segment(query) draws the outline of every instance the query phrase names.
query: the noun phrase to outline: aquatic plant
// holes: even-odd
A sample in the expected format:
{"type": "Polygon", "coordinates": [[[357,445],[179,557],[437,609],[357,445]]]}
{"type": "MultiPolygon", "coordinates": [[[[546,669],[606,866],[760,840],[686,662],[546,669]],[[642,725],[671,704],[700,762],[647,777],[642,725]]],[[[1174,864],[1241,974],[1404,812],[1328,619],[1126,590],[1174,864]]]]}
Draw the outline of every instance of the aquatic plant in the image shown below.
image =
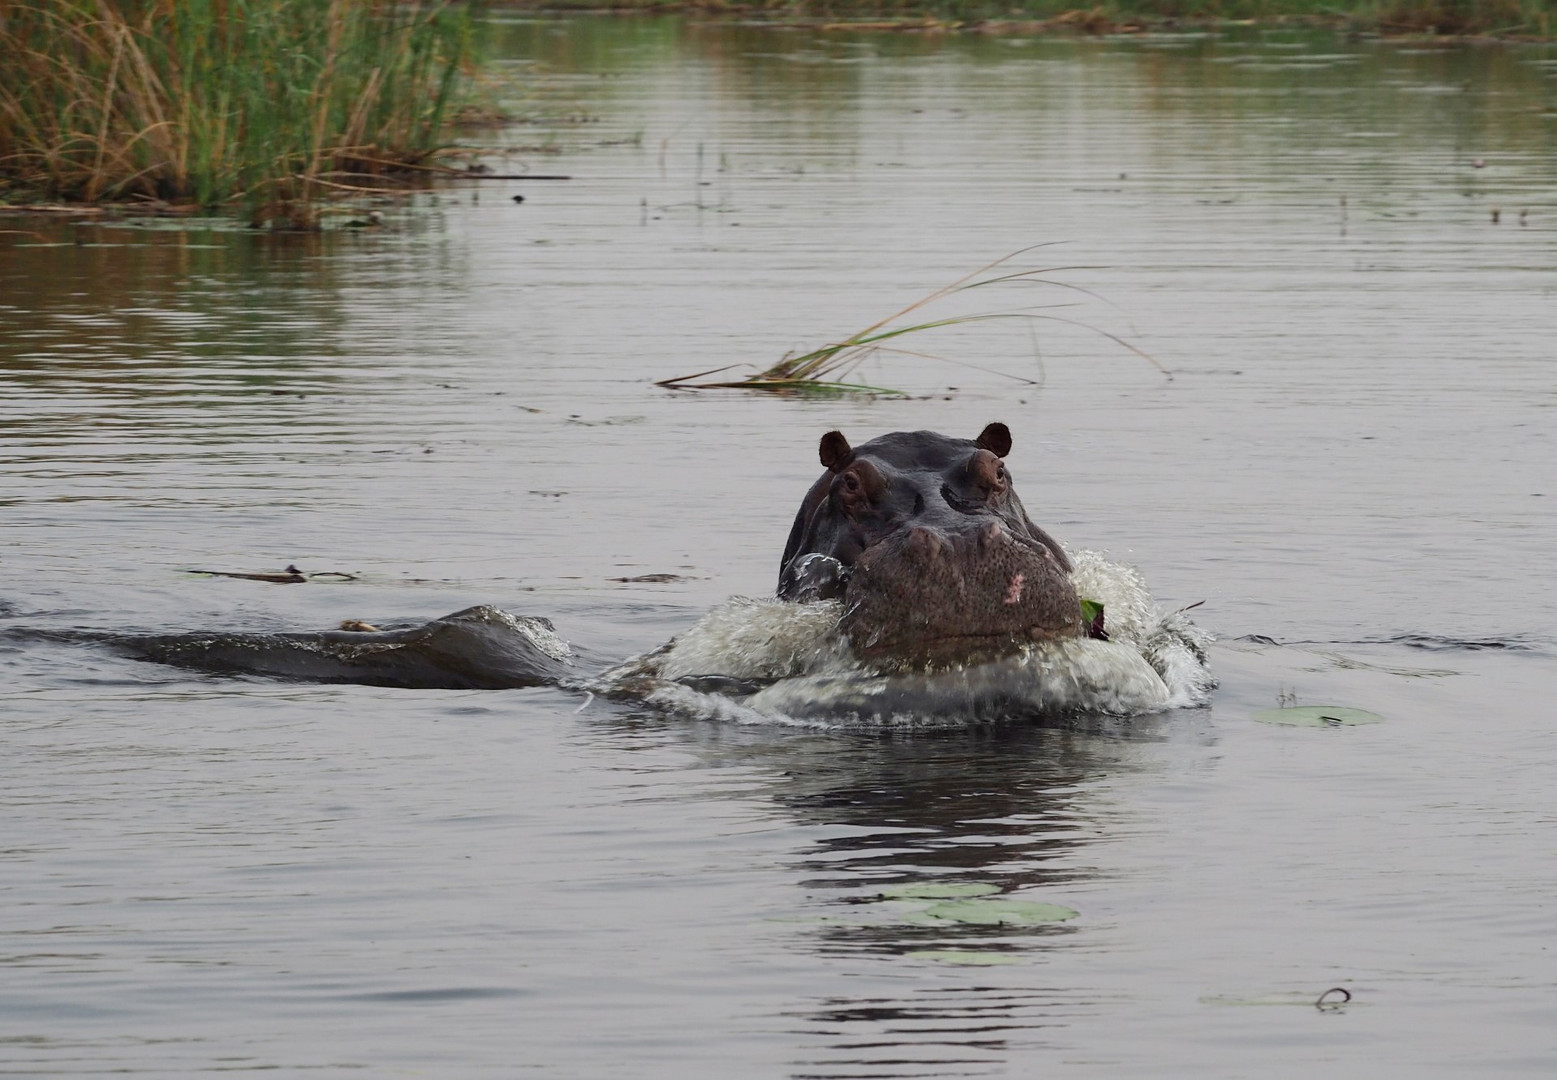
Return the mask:
{"type": "Polygon", "coordinates": [[[462,66],[472,49],[469,12],[446,3],[330,0],[10,0],[0,10],[0,185],[45,198],[75,201],[136,200],[213,206],[245,204],[255,224],[313,227],[320,199],[332,192],[358,189],[363,177],[425,166],[454,107],[462,66]]]}
{"type": "MultiPolygon", "coordinates": [[[[955,294],[994,285],[1027,284],[1044,285],[1092,296],[1090,291],[1045,275],[1085,267],[1049,267],[1019,270],[1006,269],[1015,259],[1047,245],[1038,245],[1019,250],[989,263],[880,320],[840,340],[797,355],[791,353],[772,366],[740,379],[706,381],[707,377],[731,370],[735,365],[658,381],[656,385],[672,389],[737,389],[806,394],[901,394],[898,390],[845,381],[864,361],[884,353],[947,360],[943,357],[904,348],[899,339],[945,327],[998,320],[1055,321],[1081,327],[1106,338],[1145,359],[1170,379],[1170,373],[1152,356],[1121,337],[1081,321],[1033,308],[959,315],[914,322],[902,322],[923,309],[955,294]]],[[[1005,376],[1029,383],[1034,380],[1009,375],[1005,376]]],[[[960,361],[961,366],[978,367],[960,361]]]]}
{"type": "Polygon", "coordinates": [[[1256,22],[1283,24],[1294,22],[1387,34],[1551,38],[1557,0],[1106,0],[1081,6],[1076,0],[717,0],[506,0],[507,5],[555,10],[665,11],[696,10],[703,17],[720,14],[819,24],[826,30],[844,32],[901,32],[934,34],[952,32],[1108,35],[1195,23],[1256,22]]]}
{"type": "Polygon", "coordinates": [[[1282,707],[1260,710],[1251,714],[1251,719],[1264,723],[1288,726],[1315,727],[1334,727],[1351,726],[1384,722],[1384,717],[1376,713],[1351,707],[1327,705],[1315,706],[1286,705],[1282,707]]]}

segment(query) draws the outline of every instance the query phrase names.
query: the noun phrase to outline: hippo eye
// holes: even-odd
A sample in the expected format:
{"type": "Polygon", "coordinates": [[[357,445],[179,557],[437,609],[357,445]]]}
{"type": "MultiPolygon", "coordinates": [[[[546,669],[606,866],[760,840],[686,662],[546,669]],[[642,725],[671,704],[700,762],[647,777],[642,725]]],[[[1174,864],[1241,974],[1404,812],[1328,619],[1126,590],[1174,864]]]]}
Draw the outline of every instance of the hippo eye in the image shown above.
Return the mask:
{"type": "Polygon", "coordinates": [[[852,473],[845,473],[842,479],[842,483],[845,491],[850,494],[857,494],[860,489],[860,483],[858,477],[852,473]]]}

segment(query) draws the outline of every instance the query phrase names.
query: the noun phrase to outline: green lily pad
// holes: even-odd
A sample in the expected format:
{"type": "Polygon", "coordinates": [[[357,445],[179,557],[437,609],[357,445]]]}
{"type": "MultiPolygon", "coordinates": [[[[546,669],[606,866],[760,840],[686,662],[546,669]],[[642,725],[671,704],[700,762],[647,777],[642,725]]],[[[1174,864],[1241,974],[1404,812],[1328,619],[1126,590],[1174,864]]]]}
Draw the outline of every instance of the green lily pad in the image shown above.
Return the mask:
{"type": "Polygon", "coordinates": [[[912,958],[927,960],[946,964],[966,966],[989,966],[1021,964],[1020,958],[1007,953],[949,949],[940,950],[918,950],[904,954],[912,958]]]}
{"type": "Polygon", "coordinates": [[[920,882],[889,887],[880,891],[884,898],[903,900],[917,899],[936,900],[977,897],[999,892],[999,887],[989,883],[971,882],[920,882]]]}
{"type": "Polygon", "coordinates": [[[948,901],[931,905],[924,914],[936,920],[979,925],[1008,925],[1029,926],[1066,921],[1079,915],[1079,911],[1058,905],[1031,901],[985,898],[948,901]]]}
{"type": "Polygon", "coordinates": [[[1252,719],[1264,723],[1292,726],[1325,727],[1351,726],[1383,722],[1384,717],[1379,714],[1359,709],[1337,706],[1295,706],[1291,707],[1260,710],[1251,715],[1252,719]]]}

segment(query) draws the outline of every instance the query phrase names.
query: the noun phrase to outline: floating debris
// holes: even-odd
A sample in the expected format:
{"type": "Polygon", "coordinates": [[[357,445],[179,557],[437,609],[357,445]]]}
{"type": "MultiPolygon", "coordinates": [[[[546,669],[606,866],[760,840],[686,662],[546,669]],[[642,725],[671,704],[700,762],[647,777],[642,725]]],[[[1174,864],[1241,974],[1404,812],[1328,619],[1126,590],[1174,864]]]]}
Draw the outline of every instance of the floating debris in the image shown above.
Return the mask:
{"type": "Polygon", "coordinates": [[[294,565],[288,565],[283,572],[255,573],[220,571],[200,569],[187,569],[181,572],[206,576],[284,584],[303,583],[320,579],[326,579],[340,581],[358,581],[357,575],[343,572],[315,572],[305,573],[294,565]]]}
{"type": "Polygon", "coordinates": [[[1289,706],[1262,710],[1251,714],[1251,719],[1264,723],[1288,726],[1325,727],[1355,726],[1383,722],[1385,718],[1379,714],[1364,710],[1338,706],[1289,706]]]}

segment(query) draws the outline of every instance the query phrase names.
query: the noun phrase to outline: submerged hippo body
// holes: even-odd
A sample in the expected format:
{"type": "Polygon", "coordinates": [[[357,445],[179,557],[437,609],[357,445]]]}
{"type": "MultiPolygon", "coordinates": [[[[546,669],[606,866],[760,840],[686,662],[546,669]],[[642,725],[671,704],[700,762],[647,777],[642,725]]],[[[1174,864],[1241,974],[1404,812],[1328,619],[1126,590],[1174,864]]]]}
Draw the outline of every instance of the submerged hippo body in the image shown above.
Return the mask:
{"type": "Polygon", "coordinates": [[[36,636],[98,642],[143,659],[235,675],[426,688],[490,688],[550,685],[688,714],[751,721],[813,722],[920,727],[1017,718],[1058,718],[1083,713],[1130,715],[1205,701],[1214,682],[1205,669],[1207,636],[1180,613],[1159,613],[1138,574],[1081,550],[1073,563],[1058,543],[1029,519],[1002,461],[1012,445],[1008,428],[995,422],[971,441],[924,431],[886,434],[854,448],[838,431],[822,436],[819,455],[826,471],[805,496],[785,547],[775,599],[729,601],[665,644],[600,672],[581,662],[547,622],[482,606],[426,623],[381,630],[359,623],[321,632],[132,634],[80,632],[36,636]],[[1101,640],[1101,619],[1086,625],[1073,576],[1094,604],[1108,603],[1111,640],[1101,640]]]}
{"type": "Polygon", "coordinates": [[[890,433],[855,448],[837,431],[822,436],[819,455],[826,471],[809,490],[797,515],[782,558],[777,593],[780,599],[802,601],[838,599],[843,601],[842,627],[858,656],[875,660],[959,662],[1008,652],[1025,643],[1083,636],[1086,630],[1078,597],[1070,579],[1071,564],[1060,545],[1028,518],[1002,459],[1009,453],[1012,437],[1004,424],[992,423],[975,439],[958,439],[927,431],[890,433]]]}

